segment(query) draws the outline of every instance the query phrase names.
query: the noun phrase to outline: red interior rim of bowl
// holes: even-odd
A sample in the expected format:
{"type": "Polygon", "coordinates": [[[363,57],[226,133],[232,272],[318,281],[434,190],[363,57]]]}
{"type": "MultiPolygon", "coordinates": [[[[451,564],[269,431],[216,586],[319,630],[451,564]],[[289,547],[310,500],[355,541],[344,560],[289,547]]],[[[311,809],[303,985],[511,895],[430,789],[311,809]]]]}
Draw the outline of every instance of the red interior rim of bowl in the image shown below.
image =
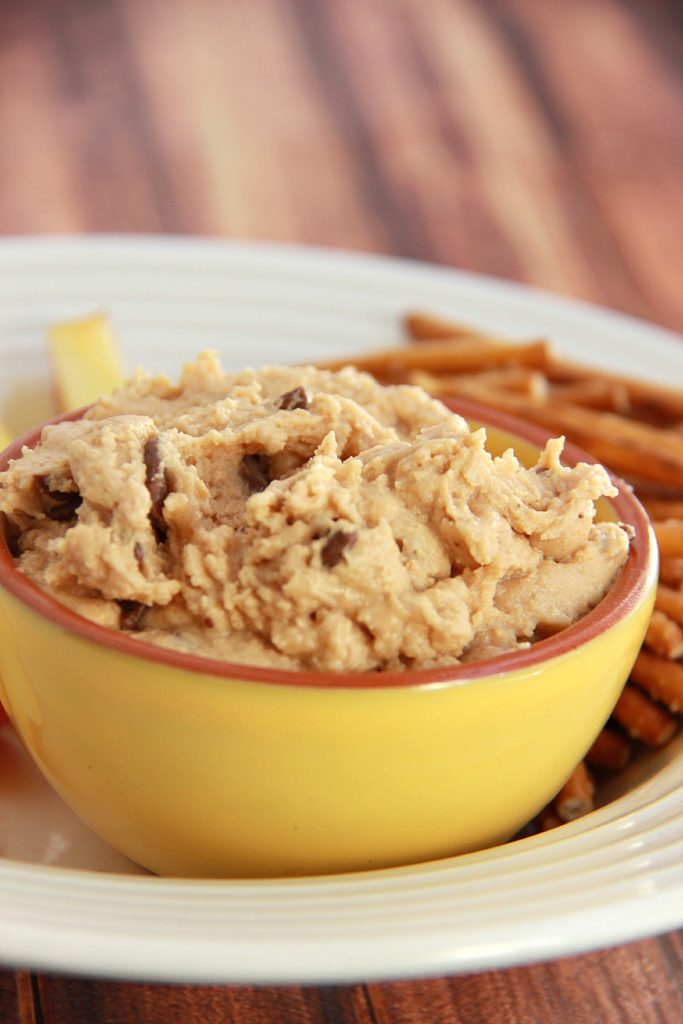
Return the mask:
{"type": "MultiPolygon", "coordinates": [[[[437,668],[388,672],[338,673],[263,668],[202,657],[157,646],[93,623],[72,611],[44,592],[19,571],[0,529],[0,585],[29,607],[57,625],[92,642],[145,660],[213,676],[289,686],[356,688],[439,685],[455,685],[520,669],[539,669],[545,660],[568,653],[619,621],[635,607],[654,580],[657,568],[656,548],[648,518],[629,486],[612,476],[619,493],[611,502],[620,520],[635,528],[628,560],[613,587],[598,605],[574,624],[555,635],[525,649],[512,651],[484,661],[437,668]]],[[[474,402],[458,399],[445,402],[450,408],[470,421],[498,428],[541,448],[552,435],[540,428],[474,402]]],[[[42,424],[14,442],[0,456],[0,471],[5,469],[9,461],[18,457],[23,447],[36,445],[42,430],[42,424]]],[[[567,442],[562,461],[571,467],[580,461],[594,463],[596,459],[567,442]]],[[[81,409],[52,419],[49,424],[80,418],[85,410],[81,409]]]]}

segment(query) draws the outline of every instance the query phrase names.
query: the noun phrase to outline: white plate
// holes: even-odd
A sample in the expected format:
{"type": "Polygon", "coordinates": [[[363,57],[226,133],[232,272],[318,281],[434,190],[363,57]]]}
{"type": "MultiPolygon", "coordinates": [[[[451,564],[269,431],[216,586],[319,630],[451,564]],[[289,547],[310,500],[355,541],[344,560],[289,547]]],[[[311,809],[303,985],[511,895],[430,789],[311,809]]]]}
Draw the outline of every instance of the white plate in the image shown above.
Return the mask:
{"type": "MultiPolygon", "coordinates": [[[[0,732],[0,960],[9,965],[104,976],[195,982],[312,983],[453,973],[530,962],[618,943],[683,925],[683,748],[676,744],[651,764],[651,776],[625,795],[573,825],[493,850],[409,868],[313,879],[250,882],[169,880],[147,876],[95,838],[46,787],[6,729],[0,732]]],[[[47,322],[104,307],[112,314],[129,368],[138,364],[175,374],[181,362],[206,346],[221,350],[227,368],[352,353],[397,339],[399,315],[408,308],[423,307],[511,335],[548,335],[575,358],[683,385],[683,341],[670,333],[628,318],[510,284],[425,265],[290,247],[185,239],[87,238],[10,240],[0,243],[0,415],[18,429],[49,415],[43,395],[47,380],[43,338],[47,322]]]]}

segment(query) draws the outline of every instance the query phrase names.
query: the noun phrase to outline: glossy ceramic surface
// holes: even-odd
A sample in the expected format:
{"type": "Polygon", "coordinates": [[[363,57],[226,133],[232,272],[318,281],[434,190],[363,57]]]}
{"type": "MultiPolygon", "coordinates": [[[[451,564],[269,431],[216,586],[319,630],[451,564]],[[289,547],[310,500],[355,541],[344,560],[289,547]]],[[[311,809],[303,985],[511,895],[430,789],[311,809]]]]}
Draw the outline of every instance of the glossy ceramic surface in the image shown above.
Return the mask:
{"type": "MultiPolygon", "coordinates": [[[[243,670],[239,665],[207,665],[199,658],[158,651],[143,642],[81,622],[20,575],[6,546],[0,550],[0,668],[4,704],[21,739],[47,779],[77,814],[113,847],[158,874],[197,877],[281,877],[383,868],[455,855],[508,840],[550,800],[585,753],[609,715],[640,647],[654,600],[656,554],[644,513],[625,488],[619,498],[619,518],[635,528],[630,559],[612,594],[567,633],[490,662],[435,671],[347,675],[243,670]]],[[[523,448],[538,432],[520,423],[515,433],[491,431],[494,452],[523,448]]],[[[474,408],[477,421],[496,424],[495,414],[474,408]]],[[[5,456],[19,455],[21,440],[5,456]]]]}

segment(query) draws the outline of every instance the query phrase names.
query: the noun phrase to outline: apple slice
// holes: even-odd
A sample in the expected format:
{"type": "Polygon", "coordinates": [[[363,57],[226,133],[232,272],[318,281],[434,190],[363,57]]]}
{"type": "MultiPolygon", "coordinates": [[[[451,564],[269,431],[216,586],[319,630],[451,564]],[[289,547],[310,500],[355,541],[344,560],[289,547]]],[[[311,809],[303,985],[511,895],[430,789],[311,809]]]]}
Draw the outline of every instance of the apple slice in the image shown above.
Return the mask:
{"type": "Polygon", "coordinates": [[[100,397],[109,393],[123,383],[124,376],[117,343],[110,320],[105,313],[96,313],[86,317],[57,323],[48,328],[48,345],[53,369],[56,398],[60,411],[68,411],[93,402],[100,397]]]}

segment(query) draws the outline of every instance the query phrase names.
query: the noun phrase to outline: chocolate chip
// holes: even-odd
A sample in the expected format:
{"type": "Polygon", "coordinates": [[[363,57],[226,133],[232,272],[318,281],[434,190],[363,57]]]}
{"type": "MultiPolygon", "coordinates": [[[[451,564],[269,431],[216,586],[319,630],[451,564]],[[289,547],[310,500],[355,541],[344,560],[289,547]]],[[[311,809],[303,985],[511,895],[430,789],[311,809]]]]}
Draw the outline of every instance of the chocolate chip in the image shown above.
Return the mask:
{"type": "Polygon", "coordinates": [[[328,568],[333,568],[340,562],[345,552],[355,544],[358,538],[358,533],[355,531],[349,531],[337,530],[330,535],[321,549],[321,562],[328,568]]]}
{"type": "Polygon", "coordinates": [[[140,570],[144,570],[144,550],[142,544],[139,542],[135,542],[133,550],[134,556],[140,570]]]}
{"type": "Polygon", "coordinates": [[[270,466],[267,456],[261,453],[251,453],[243,456],[239,469],[240,476],[247,486],[251,494],[263,491],[271,481],[270,466]]]}
{"type": "Polygon", "coordinates": [[[135,600],[120,600],[118,603],[121,609],[120,622],[120,629],[134,632],[139,631],[142,627],[142,621],[147,610],[147,606],[135,600]]]}
{"type": "Polygon", "coordinates": [[[163,543],[167,536],[167,527],[163,517],[163,506],[169,491],[168,479],[161,462],[158,438],[154,437],[148,440],[144,445],[143,456],[146,472],[145,482],[151,498],[150,521],[158,540],[163,543]]]}
{"type": "Polygon", "coordinates": [[[56,504],[45,509],[46,514],[49,519],[62,522],[67,521],[73,518],[77,508],[82,504],[82,499],[80,495],[67,492],[53,492],[51,497],[56,500],[56,504]]]}
{"type": "Polygon", "coordinates": [[[277,399],[277,404],[280,409],[290,411],[298,409],[308,409],[310,406],[310,398],[305,388],[298,386],[282,395],[277,399]]]}
{"type": "Polygon", "coordinates": [[[20,538],[22,533],[19,528],[5,513],[0,513],[0,521],[3,527],[6,544],[10,554],[15,558],[19,558],[22,553],[20,538]]]}
{"type": "Polygon", "coordinates": [[[66,522],[74,517],[77,509],[82,504],[82,498],[78,491],[71,492],[51,490],[46,479],[43,475],[36,478],[36,483],[42,495],[45,514],[52,521],[66,522]]]}

